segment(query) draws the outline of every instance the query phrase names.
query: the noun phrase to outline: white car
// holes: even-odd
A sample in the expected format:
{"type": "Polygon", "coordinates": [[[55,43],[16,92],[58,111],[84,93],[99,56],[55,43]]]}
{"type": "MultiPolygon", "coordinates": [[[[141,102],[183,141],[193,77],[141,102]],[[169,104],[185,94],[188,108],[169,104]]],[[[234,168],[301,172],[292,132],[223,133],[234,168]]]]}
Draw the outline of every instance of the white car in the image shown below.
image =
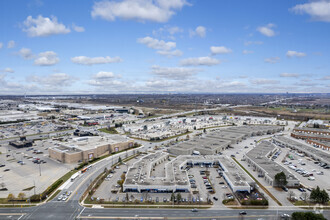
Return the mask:
{"type": "Polygon", "coordinates": [[[311,176],[310,177],[309,175],[308,180],[313,181],[315,180],[315,177],[311,176]]]}

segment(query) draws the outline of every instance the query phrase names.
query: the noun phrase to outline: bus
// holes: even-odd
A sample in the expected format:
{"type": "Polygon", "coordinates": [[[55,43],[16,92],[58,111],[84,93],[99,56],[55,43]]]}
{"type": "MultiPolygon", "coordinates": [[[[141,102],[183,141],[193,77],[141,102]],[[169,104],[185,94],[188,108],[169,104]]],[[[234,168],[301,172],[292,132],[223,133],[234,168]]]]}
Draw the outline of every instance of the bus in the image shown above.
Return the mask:
{"type": "Polygon", "coordinates": [[[92,166],[93,165],[90,165],[86,167],[81,170],[81,173],[83,173],[90,169],[92,166]]]}
{"type": "Polygon", "coordinates": [[[71,181],[73,182],[80,174],[80,172],[77,172],[71,176],[71,181]]]}

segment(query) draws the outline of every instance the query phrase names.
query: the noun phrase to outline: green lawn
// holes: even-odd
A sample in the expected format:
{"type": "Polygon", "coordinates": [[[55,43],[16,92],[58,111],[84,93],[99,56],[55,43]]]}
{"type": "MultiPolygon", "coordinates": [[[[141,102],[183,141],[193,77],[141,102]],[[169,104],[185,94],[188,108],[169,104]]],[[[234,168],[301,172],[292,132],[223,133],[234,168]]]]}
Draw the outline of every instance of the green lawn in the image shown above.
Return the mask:
{"type": "Polygon", "coordinates": [[[98,129],[99,131],[111,134],[118,134],[118,130],[117,132],[116,128],[112,127],[111,126],[108,130],[108,128],[104,128],[98,129]]]}

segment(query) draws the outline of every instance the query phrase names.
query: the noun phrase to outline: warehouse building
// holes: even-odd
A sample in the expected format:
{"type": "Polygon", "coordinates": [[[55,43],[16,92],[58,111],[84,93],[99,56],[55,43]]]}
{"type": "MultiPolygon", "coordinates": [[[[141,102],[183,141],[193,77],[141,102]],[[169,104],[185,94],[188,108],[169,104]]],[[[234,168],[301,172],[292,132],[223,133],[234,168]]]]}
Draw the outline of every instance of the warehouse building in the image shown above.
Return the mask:
{"type": "Polygon", "coordinates": [[[314,147],[321,148],[321,149],[329,151],[330,149],[330,141],[314,140],[306,140],[306,142],[314,146],[314,147]]]}
{"type": "Polygon", "coordinates": [[[205,155],[210,155],[219,153],[225,150],[231,143],[231,141],[227,140],[220,140],[212,138],[204,137],[199,137],[201,138],[196,138],[189,141],[180,143],[177,145],[170,148],[169,148],[168,152],[172,154],[179,155],[189,155],[193,154],[194,151],[198,151],[200,154],[205,155]]]}
{"type": "Polygon", "coordinates": [[[233,144],[236,144],[251,136],[268,134],[272,134],[283,130],[283,126],[241,126],[239,127],[233,127],[225,129],[221,129],[214,132],[205,134],[201,137],[195,138],[189,141],[183,142],[168,149],[169,153],[177,155],[191,155],[194,151],[198,151],[201,155],[209,155],[216,154],[222,152],[233,144]]]}
{"type": "Polygon", "coordinates": [[[263,177],[267,183],[273,186],[276,186],[275,175],[281,172],[284,172],[287,178],[287,187],[296,187],[300,185],[300,181],[291,173],[284,167],[273,161],[267,156],[269,156],[277,151],[279,148],[275,145],[268,141],[263,141],[243,156],[246,159],[247,163],[251,165],[254,170],[258,172],[258,176],[263,177]]]}
{"type": "Polygon", "coordinates": [[[68,142],[57,142],[56,146],[49,148],[49,157],[63,163],[72,163],[85,162],[101,156],[131,148],[134,144],[134,141],[125,137],[118,135],[112,135],[101,137],[99,136],[74,138],[68,142]]]}
{"type": "Polygon", "coordinates": [[[308,134],[326,135],[330,136],[330,130],[328,129],[311,128],[305,128],[307,127],[300,128],[302,127],[297,127],[293,129],[293,132],[297,133],[308,134]]]}
{"type": "Polygon", "coordinates": [[[254,125],[251,126],[247,126],[233,127],[226,129],[226,131],[235,133],[246,134],[248,137],[257,136],[269,134],[273,134],[284,130],[284,127],[282,126],[263,126],[257,125],[259,126],[254,125]]]}
{"type": "Polygon", "coordinates": [[[125,181],[123,185],[123,192],[135,192],[144,193],[142,192],[159,193],[186,192],[191,192],[191,186],[186,168],[191,168],[202,165],[207,166],[220,165],[222,171],[221,172],[229,186],[234,192],[241,191],[250,192],[252,186],[254,182],[241,168],[234,164],[230,158],[221,156],[214,156],[210,155],[204,156],[190,156],[182,155],[171,160],[168,153],[161,152],[149,154],[133,164],[128,170],[125,181]]]}
{"type": "Polygon", "coordinates": [[[144,193],[142,192],[159,193],[186,192],[190,192],[190,184],[188,180],[188,175],[186,171],[180,169],[181,160],[168,161],[169,157],[169,154],[162,152],[157,153],[149,154],[133,164],[129,169],[126,175],[125,183],[124,181],[123,186],[123,192],[137,192],[144,193]]]}
{"type": "Polygon", "coordinates": [[[315,160],[320,161],[325,163],[329,163],[330,159],[329,148],[322,150],[321,150],[317,148],[301,142],[292,138],[285,137],[281,136],[277,136],[272,139],[273,143],[281,147],[287,147],[298,151],[303,153],[312,158],[315,160]]]}
{"type": "Polygon", "coordinates": [[[304,133],[296,132],[292,132],[291,135],[291,137],[293,137],[297,139],[308,140],[317,140],[330,141],[330,135],[326,135],[314,133],[304,133]]]}
{"type": "Polygon", "coordinates": [[[246,192],[250,193],[253,188],[255,184],[254,180],[243,171],[242,168],[237,165],[231,158],[223,156],[219,160],[219,164],[223,171],[221,172],[224,178],[224,179],[233,192],[246,192]]]}

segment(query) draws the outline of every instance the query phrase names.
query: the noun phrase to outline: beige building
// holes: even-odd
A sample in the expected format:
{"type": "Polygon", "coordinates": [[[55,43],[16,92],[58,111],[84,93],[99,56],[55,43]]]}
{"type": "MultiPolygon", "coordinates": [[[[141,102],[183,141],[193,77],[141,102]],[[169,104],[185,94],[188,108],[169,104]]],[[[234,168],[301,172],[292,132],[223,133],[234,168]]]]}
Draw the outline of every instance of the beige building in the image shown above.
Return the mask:
{"type": "Polygon", "coordinates": [[[110,135],[112,136],[99,137],[101,136],[84,137],[74,138],[68,142],[57,142],[56,146],[49,148],[49,157],[58,161],[65,163],[75,163],[88,161],[111,153],[117,152],[131,148],[134,144],[134,140],[118,135],[110,135]]]}

